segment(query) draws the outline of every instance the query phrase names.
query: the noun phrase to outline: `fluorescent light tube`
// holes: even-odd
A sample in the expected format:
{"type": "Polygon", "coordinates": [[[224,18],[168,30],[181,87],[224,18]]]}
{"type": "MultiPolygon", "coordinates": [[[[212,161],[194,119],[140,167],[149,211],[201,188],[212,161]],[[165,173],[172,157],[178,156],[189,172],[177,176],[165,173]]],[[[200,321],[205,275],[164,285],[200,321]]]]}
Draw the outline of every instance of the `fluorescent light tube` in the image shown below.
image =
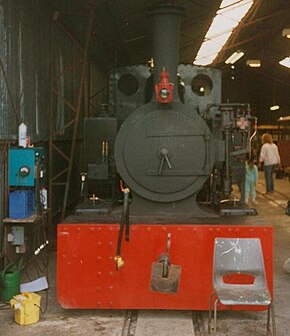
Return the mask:
{"type": "Polygon", "coordinates": [[[271,112],[272,111],[275,111],[280,109],[280,106],[276,104],[270,107],[271,112]]]}
{"type": "Polygon", "coordinates": [[[249,67],[256,68],[261,67],[261,60],[254,59],[250,59],[246,61],[246,63],[249,67]]]}
{"type": "Polygon", "coordinates": [[[231,56],[226,59],[225,63],[228,64],[233,64],[238,61],[238,60],[244,56],[244,52],[242,51],[238,51],[234,52],[231,56]]]}

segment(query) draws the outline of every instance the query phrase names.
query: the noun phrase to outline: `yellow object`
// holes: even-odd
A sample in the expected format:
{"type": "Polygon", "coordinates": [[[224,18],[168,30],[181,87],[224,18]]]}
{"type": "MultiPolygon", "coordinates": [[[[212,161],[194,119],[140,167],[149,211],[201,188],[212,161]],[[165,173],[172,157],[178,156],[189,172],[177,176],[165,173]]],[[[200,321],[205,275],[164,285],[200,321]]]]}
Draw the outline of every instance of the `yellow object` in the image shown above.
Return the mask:
{"type": "Polygon", "coordinates": [[[116,265],[117,269],[119,269],[124,265],[124,261],[121,256],[115,256],[114,260],[116,261],[116,265]]]}
{"type": "Polygon", "coordinates": [[[24,293],[14,296],[10,301],[11,309],[12,307],[15,311],[15,322],[20,325],[29,325],[35,323],[39,320],[40,314],[40,306],[41,296],[37,294],[24,292],[24,293]]]}

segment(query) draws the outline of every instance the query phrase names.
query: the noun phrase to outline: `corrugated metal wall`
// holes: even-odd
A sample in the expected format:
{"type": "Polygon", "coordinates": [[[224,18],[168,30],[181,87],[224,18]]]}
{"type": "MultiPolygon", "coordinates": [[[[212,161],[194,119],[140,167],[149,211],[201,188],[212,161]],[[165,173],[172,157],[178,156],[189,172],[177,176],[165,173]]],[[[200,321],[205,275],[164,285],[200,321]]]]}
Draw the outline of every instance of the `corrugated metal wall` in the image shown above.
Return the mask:
{"type": "MultiPolygon", "coordinates": [[[[0,36],[1,50],[1,60],[3,64],[3,69],[0,83],[1,87],[1,122],[0,139],[16,139],[17,125],[22,121],[28,125],[28,133],[33,141],[39,141],[46,140],[48,136],[48,122],[51,82],[51,66],[53,66],[53,74],[59,74],[69,66],[80,59],[80,52],[53,20],[53,12],[48,1],[43,1],[36,4],[32,1],[3,1],[0,12],[1,26],[0,36]]],[[[75,102],[79,79],[79,69],[74,68],[69,75],[61,77],[54,83],[57,89],[74,105],[75,102]]],[[[53,127],[61,133],[63,126],[67,120],[71,119],[71,112],[61,99],[54,99],[55,103],[53,111],[55,115],[53,127]]]]}
{"type": "Polygon", "coordinates": [[[3,126],[0,131],[0,138],[3,140],[9,140],[16,139],[17,129],[18,124],[22,121],[27,124],[29,135],[36,141],[47,137],[48,132],[47,128],[49,80],[50,40],[49,38],[50,28],[49,20],[47,11],[40,6],[33,5],[31,1],[2,1],[1,12],[2,17],[1,24],[1,49],[5,52],[1,54],[1,60],[3,64],[1,80],[1,87],[5,88],[6,95],[1,107],[1,122],[3,126]]]}
{"type": "MultiPolygon", "coordinates": [[[[61,13],[56,12],[57,1],[54,2],[54,9],[51,1],[45,0],[35,3],[35,1],[5,0],[0,3],[0,38],[1,50],[0,54],[2,66],[0,80],[1,98],[0,113],[1,117],[0,140],[16,140],[18,124],[22,121],[28,125],[28,132],[33,141],[39,141],[46,140],[48,136],[48,121],[51,86],[56,89],[73,105],[75,105],[79,88],[80,68],[71,66],[80,63],[82,52],[52,18],[58,13],[61,19],[61,13]],[[64,76],[60,76],[51,84],[51,68],[54,77],[64,72],[64,76]]],[[[62,134],[63,126],[73,117],[70,109],[63,100],[54,98],[53,112],[54,116],[54,130],[62,134]]],[[[80,25],[84,25],[82,31],[86,30],[86,18],[81,17],[80,25]]],[[[100,77],[95,80],[100,81],[100,77]]]]}

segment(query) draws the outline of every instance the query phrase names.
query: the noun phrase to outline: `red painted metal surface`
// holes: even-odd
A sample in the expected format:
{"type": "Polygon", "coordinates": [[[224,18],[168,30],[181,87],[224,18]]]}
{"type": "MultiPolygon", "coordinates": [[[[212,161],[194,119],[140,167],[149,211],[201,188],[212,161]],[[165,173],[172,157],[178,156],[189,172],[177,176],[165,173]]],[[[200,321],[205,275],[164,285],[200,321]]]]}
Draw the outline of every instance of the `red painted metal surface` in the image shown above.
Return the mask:
{"type": "Polygon", "coordinates": [[[260,238],[263,250],[268,286],[273,292],[273,228],[266,226],[233,226],[201,225],[131,225],[129,242],[123,241],[122,254],[125,264],[120,270],[116,270],[115,257],[119,224],[59,224],[58,229],[57,277],[57,289],[58,301],[63,308],[104,309],[163,309],[186,310],[208,310],[209,304],[209,298],[212,291],[212,271],[214,239],[218,237],[260,238]],[[165,250],[168,233],[171,233],[171,246],[169,252],[172,264],[181,266],[181,273],[179,289],[176,294],[159,293],[150,290],[150,284],[151,266],[165,250]]]}

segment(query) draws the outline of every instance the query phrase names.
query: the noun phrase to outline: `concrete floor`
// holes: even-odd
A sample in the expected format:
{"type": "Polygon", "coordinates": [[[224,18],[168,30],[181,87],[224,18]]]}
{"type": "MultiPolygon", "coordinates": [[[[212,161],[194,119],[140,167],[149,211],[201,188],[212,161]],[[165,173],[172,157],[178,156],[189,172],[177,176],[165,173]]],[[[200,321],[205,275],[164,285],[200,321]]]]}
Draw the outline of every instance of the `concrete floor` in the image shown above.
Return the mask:
{"type": "MultiPolygon", "coordinates": [[[[41,317],[39,322],[30,326],[18,326],[14,321],[14,313],[11,309],[0,310],[0,336],[53,335],[79,335],[120,336],[122,332],[125,311],[73,310],[62,309],[56,302],[56,283],[55,279],[56,271],[56,251],[50,251],[50,288],[48,292],[48,309],[41,317]]],[[[264,217],[266,223],[274,225],[274,244],[275,248],[274,255],[274,280],[275,310],[277,330],[277,335],[283,336],[290,335],[290,274],[286,273],[283,266],[286,259],[290,257],[290,217],[285,215],[286,200],[290,198],[290,180],[275,180],[277,192],[269,196],[263,194],[265,190],[263,177],[260,176],[258,186],[257,209],[260,216],[264,217]]],[[[193,336],[205,335],[202,329],[193,331],[191,311],[140,311],[135,333],[136,336],[193,336]]],[[[218,314],[218,335],[231,336],[246,336],[250,335],[261,336],[266,334],[266,312],[235,312],[225,311],[218,314]]],[[[43,293],[42,308],[44,310],[46,298],[43,293]]],[[[205,324],[207,315],[203,314],[205,324]]]]}

